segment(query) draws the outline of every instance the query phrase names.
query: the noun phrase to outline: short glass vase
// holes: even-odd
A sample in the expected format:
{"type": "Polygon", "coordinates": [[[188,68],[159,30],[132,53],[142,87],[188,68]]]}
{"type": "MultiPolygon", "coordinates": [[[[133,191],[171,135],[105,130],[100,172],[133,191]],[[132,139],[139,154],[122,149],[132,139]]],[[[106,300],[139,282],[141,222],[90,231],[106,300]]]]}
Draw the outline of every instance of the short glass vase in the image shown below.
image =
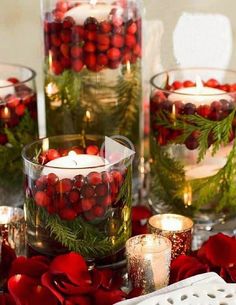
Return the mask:
{"type": "Polygon", "coordinates": [[[58,136],[42,139],[26,146],[23,151],[24,167],[26,184],[25,193],[25,206],[29,247],[38,252],[51,256],[70,251],[78,252],[90,262],[99,265],[113,265],[123,260],[125,243],[131,233],[131,177],[132,179],[130,160],[125,160],[115,163],[107,163],[103,157],[98,155],[99,149],[104,141],[104,137],[92,136],[73,135],[69,136],[58,136]]]}
{"type": "Polygon", "coordinates": [[[157,212],[172,212],[187,215],[194,218],[196,224],[201,228],[209,229],[218,222],[236,214],[236,190],[235,185],[236,173],[235,169],[236,153],[235,133],[236,129],[236,72],[228,70],[201,68],[166,71],[157,75],[151,79],[152,89],[150,104],[151,130],[151,190],[150,203],[157,212]]]}
{"type": "Polygon", "coordinates": [[[37,101],[35,79],[36,73],[29,68],[21,66],[8,64],[0,64],[0,161],[0,205],[10,205],[15,206],[23,204],[23,194],[22,189],[23,179],[21,153],[23,147],[28,143],[36,139],[38,135],[37,110],[37,101]]]}

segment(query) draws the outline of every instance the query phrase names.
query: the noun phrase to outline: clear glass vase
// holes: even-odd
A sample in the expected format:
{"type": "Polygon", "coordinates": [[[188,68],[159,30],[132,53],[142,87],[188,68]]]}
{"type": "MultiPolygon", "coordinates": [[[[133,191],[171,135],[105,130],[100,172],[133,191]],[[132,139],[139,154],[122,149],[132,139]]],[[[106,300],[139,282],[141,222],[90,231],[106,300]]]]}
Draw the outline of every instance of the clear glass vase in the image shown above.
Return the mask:
{"type": "Polygon", "coordinates": [[[21,66],[6,64],[0,64],[0,160],[0,205],[10,205],[14,206],[23,204],[23,194],[22,189],[23,179],[21,153],[23,146],[37,138],[38,133],[37,116],[37,104],[35,80],[35,72],[29,68],[21,66]]]}
{"type": "Polygon", "coordinates": [[[176,212],[194,217],[196,223],[203,227],[208,228],[223,219],[236,215],[236,207],[235,202],[236,194],[235,181],[236,177],[235,166],[236,159],[235,134],[236,72],[222,69],[198,68],[194,69],[180,69],[163,72],[155,76],[151,81],[152,89],[150,104],[151,128],[151,203],[154,209],[160,212],[176,212]]]}
{"type": "Polygon", "coordinates": [[[131,0],[119,1],[67,0],[63,1],[59,0],[42,0],[45,54],[44,61],[46,112],[47,135],[72,134],[76,133],[108,135],[122,135],[127,137],[135,144],[138,162],[140,147],[140,124],[139,119],[142,94],[141,69],[141,59],[142,55],[141,44],[142,15],[141,2],[131,0]]]}
{"type": "MultiPolygon", "coordinates": [[[[23,152],[26,187],[25,188],[25,206],[29,246],[37,252],[52,256],[69,251],[75,251],[81,254],[89,261],[101,265],[115,264],[123,259],[125,243],[131,233],[131,177],[132,179],[130,160],[126,159],[118,162],[107,163],[103,157],[99,155],[99,147],[103,147],[104,137],[94,136],[73,135],[69,136],[56,136],[43,139],[26,146],[23,152]]],[[[104,155],[104,148],[100,150],[104,155]]]]}

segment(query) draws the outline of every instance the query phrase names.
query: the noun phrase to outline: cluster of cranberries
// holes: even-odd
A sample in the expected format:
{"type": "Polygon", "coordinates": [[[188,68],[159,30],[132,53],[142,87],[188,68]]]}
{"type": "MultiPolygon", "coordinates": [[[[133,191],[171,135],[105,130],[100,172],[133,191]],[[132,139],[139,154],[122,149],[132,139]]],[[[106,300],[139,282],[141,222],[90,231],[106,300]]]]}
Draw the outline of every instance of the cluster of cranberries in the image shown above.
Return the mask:
{"type": "Polygon", "coordinates": [[[32,91],[33,90],[24,84],[20,84],[18,79],[14,78],[9,78],[8,81],[14,85],[15,90],[15,94],[9,94],[4,97],[0,97],[0,145],[4,145],[8,143],[8,138],[4,131],[5,128],[13,128],[17,126],[20,122],[27,109],[34,120],[37,120],[37,111],[36,94],[32,91]]]}
{"type": "MultiPolygon", "coordinates": [[[[56,214],[63,220],[71,221],[80,216],[82,216],[85,220],[90,221],[103,218],[107,210],[111,207],[117,207],[123,204],[117,200],[117,198],[121,187],[124,181],[126,172],[122,170],[112,169],[113,170],[100,172],[92,171],[86,177],[82,175],[77,175],[72,179],[67,178],[59,179],[55,173],[40,176],[37,180],[32,182],[31,191],[36,205],[45,208],[49,214],[56,214]]],[[[44,164],[59,157],[67,155],[69,151],[65,149],[61,150],[51,149],[39,157],[42,163],[44,164]]],[[[94,155],[98,154],[98,146],[91,145],[86,148],[85,153],[94,155]]],[[[84,153],[83,149],[79,147],[72,147],[73,151],[80,153],[84,153]]]]}
{"type": "MultiPolygon", "coordinates": [[[[164,91],[156,91],[152,97],[150,102],[151,124],[152,129],[156,136],[156,139],[159,145],[166,145],[171,142],[173,142],[181,135],[182,131],[165,127],[157,123],[156,119],[160,112],[174,114],[176,118],[182,115],[198,115],[213,121],[219,121],[224,119],[232,112],[235,107],[235,101],[230,101],[223,99],[216,101],[214,101],[210,104],[202,104],[197,107],[195,104],[190,102],[186,103],[179,101],[171,102],[168,98],[169,93],[164,93],[164,91]]],[[[204,83],[204,86],[220,89],[230,93],[233,99],[234,92],[236,92],[236,84],[225,84],[221,85],[216,79],[210,79],[204,83]]],[[[194,131],[186,140],[184,144],[189,150],[193,150],[199,147],[198,139],[200,135],[200,131],[194,131]]],[[[167,86],[166,90],[173,91],[183,88],[196,86],[192,81],[188,80],[184,82],[175,81],[172,85],[167,86]]],[[[235,138],[235,130],[236,124],[233,123],[232,130],[229,139],[229,143],[235,138]]],[[[215,142],[214,137],[210,133],[208,140],[209,147],[215,142]]],[[[169,115],[170,119],[173,116],[169,115]]]]}
{"type": "Polygon", "coordinates": [[[66,69],[71,69],[76,72],[80,72],[85,67],[91,71],[98,72],[105,68],[116,69],[122,64],[129,62],[135,64],[137,60],[141,55],[141,19],[132,20],[134,19],[125,20],[125,16],[118,15],[116,9],[113,9],[106,20],[99,22],[94,17],[88,17],[85,21],[83,25],[76,25],[74,19],[68,16],[64,18],[64,14],[72,7],[66,2],[59,1],[56,9],[52,12],[46,14],[44,23],[45,45],[46,56],[50,55],[52,59],[50,69],[54,74],[59,75],[66,69]]]}

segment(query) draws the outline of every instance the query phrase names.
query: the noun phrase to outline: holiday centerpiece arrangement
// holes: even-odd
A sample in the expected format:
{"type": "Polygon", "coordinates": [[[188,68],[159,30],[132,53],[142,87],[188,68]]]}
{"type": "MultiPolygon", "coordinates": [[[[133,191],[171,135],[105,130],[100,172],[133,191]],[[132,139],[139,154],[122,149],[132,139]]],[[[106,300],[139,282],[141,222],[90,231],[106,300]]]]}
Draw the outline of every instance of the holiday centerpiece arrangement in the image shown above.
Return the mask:
{"type": "Polygon", "coordinates": [[[76,135],[69,136],[58,136],[42,139],[26,146],[23,152],[25,177],[25,192],[26,198],[25,205],[28,241],[30,247],[40,253],[51,255],[56,255],[70,251],[78,252],[88,261],[101,265],[115,264],[123,259],[125,243],[131,233],[131,220],[130,216],[131,208],[131,160],[113,151],[109,152],[106,145],[100,152],[99,148],[104,141],[104,137],[76,135]]]}
{"type": "Polygon", "coordinates": [[[27,67],[5,64],[1,64],[0,67],[0,160],[0,204],[6,205],[4,204],[14,205],[21,204],[20,199],[23,180],[22,169],[21,151],[24,146],[25,145],[37,137],[37,104],[35,82],[35,72],[27,67]]]}
{"type": "Polygon", "coordinates": [[[151,199],[153,207],[157,210],[173,211],[194,216],[197,223],[209,226],[223,218],[235,215],[236,211],[235,200],[236,196],[235,179],[236,175],[235,168],[236,155],[235,130],[236,72],[214,69],[181,69],[161,73],[152,79],[153,91],[151,97],[150,111],[151,115],[151,152],[152,156],[151,163],[151,199]]]}
{"type": "Polygon", "coordinates": [[[44,43],[45,47],[44,65],[47,129],[48,135],[83,133],[88,134],[112,135],[117,134],[126,136],[134,143],[138,145],[139,141],[139,111],[142,94],[141,77],[141,10],[139,1],[98,1],[94,0],[72,1],[51,1],[43,0],[44,43]]]}

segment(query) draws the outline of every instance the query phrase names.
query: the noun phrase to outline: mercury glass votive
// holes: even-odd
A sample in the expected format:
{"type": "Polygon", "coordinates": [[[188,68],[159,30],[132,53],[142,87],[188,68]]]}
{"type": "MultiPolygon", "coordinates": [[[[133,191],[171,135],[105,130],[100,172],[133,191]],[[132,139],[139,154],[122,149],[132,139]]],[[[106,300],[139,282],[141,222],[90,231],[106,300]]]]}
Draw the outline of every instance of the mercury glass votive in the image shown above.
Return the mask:
{"type": "Polygon", "coordinates": [[[189,218],[181,215],[175,214],[162,214],[158,215],[152,216],[149,220],[148,224],[149,232],[159,234],[169,239],[172,243],[172,260],[182,254],[188,254],[191,250],[193,228],[194,222],[189,218]]]}
{"type": "Polygon", "coordinates": [[[167,286],[169,281],[169,275],[171,255],[171,242],[167,238],[153,234],[143,234],[145,235],[140,235],[130,238],[126,243],[126,252],[127,256],[128,272],[129,278],[132,284],[133,288],[142,288],[143,294],[149,293],[156,290],[161,288],[167,286]]]}
{"type": "Polygon", "coordinates": [[[0,206],[0,235],[1,241],[7,241],[12,249],[14,249],[16,255],[24,255],[25,253],[25,246],[26,238],[25,240],[26,232],[26,227],[24,217],[24,213],[23,209],[7,206],[0,206]]]}

